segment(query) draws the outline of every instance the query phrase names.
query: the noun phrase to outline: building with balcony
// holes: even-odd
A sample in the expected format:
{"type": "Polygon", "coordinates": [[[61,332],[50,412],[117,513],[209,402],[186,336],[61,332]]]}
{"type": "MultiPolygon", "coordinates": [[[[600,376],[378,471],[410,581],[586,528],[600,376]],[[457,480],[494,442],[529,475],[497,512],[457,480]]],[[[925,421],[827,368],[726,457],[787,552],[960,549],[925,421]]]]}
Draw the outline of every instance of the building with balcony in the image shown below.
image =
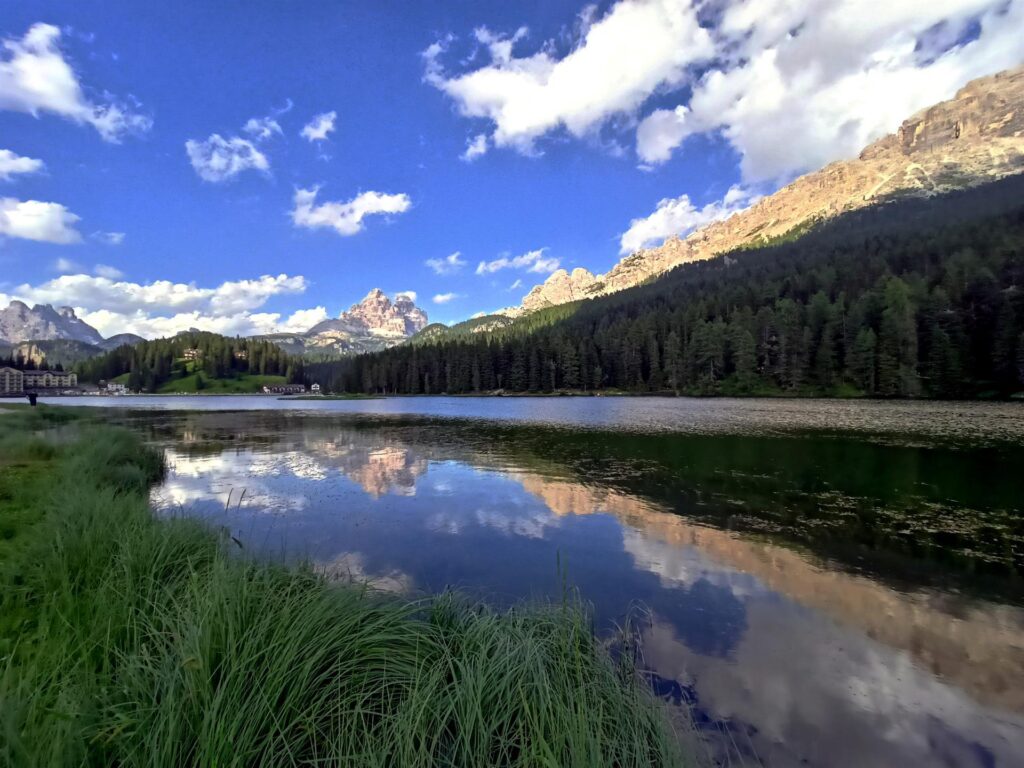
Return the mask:
{"type": "Polygon", "coordinates": [[[30,371],[21,371],[24,390],[49,389],[61,389],[77,387],[77,374],[70,372],[32,370],[30,371]]]}
{"type": "Polygon", "coordinates": [[[24,394],[24,376],[23,372],[17,369],[9,367],[2,367],[0,370],[0,396],[7,395],[20,395],[24,394]]]}

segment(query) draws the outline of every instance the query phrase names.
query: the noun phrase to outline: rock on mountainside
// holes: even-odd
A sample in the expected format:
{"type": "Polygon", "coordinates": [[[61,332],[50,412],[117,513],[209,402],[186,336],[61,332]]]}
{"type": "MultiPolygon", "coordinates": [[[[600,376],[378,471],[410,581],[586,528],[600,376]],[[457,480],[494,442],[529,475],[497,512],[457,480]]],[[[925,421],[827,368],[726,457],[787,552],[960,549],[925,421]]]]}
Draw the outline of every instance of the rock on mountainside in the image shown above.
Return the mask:
{"type": "Polygon", "coordinates": [[[513,316],[584,297],[603,295],[635,286],[680,264],[707,259],[743,246],[754,246],[846,212],[907,196],[929,196],[979,185],[1024,171],[1024,67],[971,81],[951,99],[921,111],[906,120],[896,132],[870,144],[856,159],[836,162],[800,178],[742,212],[694,231],[687,238],[671,237],[658,247],[639,250],[623,258],[606,274],[596,276],[581,268],[569,275],[561,269],[527,294],[521,306],[502,313],[513,316]]]}
{"type": "Polygon", "coordinates": [[[398,295],[393,302],[379,289],[373,289],[363,300],[335,318],[323,321],[303,334],[276,334],[263,337],[293,353],[303,351],[311,353],[354,354],[381,350],[401,343],[428,325],[428,315],[406,295],[398,295]]]}
{"type": "Polygon", "coordinates": [[[71,307],[65,306],[55,310],[51,305],[37,305],[31,308],[22,302],[15,300],[5,309],[0,309],[0,340],[15,344],[27,341],[37,341],[62,339],[73,340],[98,345],[103,342],[103,338],[97,330],[78,318],[71,307]]]}

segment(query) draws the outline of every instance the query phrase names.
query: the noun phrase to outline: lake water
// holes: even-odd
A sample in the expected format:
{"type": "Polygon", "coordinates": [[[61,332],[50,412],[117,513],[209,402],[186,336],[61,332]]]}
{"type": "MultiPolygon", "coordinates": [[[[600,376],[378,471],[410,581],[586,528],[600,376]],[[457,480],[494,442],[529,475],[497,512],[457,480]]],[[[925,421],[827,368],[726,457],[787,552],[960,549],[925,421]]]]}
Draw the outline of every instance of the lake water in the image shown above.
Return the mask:
{"type": "Polygon", "coordinates": [[[161,513],[198,515],[236,537],[245,553],[290,560],[311,559],[338,576],[369,580],[382,589],[413,595],[454,587],[503,606],[525,598],[558,598],[569,582],[594,606],[596,628],[603,632],[632,615],[642,637],[643,661],[659,694],[690,705],[712,752],[721,763],[781,766],[1021,766],[1024,754],[1024,406],[1001,404],[603,398],[413,398],[355,401],[281,401],[263,397],[65,398],[61,404],[120,406],[110,417],[141,430],[167,451],[170,472],[153,498],[161,513]]]}

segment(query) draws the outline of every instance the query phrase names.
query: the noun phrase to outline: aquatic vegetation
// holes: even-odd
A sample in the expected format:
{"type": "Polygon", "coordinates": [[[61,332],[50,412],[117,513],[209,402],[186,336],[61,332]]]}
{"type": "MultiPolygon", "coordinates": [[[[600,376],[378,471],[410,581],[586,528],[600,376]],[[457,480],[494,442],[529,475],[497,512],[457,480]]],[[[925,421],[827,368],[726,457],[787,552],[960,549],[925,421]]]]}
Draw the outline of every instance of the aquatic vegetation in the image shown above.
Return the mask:
{"type": "Polygon", "coordinates": [[[382,596],[364,587],[333,584],[309,568],[293,569],[227,556],[229,543],[195,520],[153,518],[145,490],[163,471],[162,458],[128,430],[85,424],[50,456],[16,459],[27,425],[45,426],[52,410],[0,415],[0,466],[26,461],[45,485],[11,482],[1,473],[0,515],[6,498],[38,512],[14,532],[21,545],[0,563],[0,764],[24,766],[98,765],[350,765],[371,766],[681,765],[688,763],[661,707],[625,657],[613,660],[594,636],[586,611],[570,593],[561,604],[495,611],[450,595],[410,602],[382,596]]]}

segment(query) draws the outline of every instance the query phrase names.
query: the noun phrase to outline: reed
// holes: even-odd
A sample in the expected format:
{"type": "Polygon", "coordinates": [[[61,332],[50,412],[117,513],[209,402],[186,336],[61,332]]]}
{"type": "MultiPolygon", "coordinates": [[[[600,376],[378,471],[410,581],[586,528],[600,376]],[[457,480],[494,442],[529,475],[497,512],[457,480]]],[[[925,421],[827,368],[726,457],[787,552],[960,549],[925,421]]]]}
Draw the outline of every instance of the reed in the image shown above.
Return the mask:
{"type": "Polygon", "coordinates": [[[34,433],[49,424],[47,415],[0,414],[0,492],[37,509],[13,535],[19,542],[0,567],[0,764],[15,766],[645,766],[690,764],[663,710],[623,655],[615,662],[594,635],[585,607],[570,592],[562,603],[499,612],[452,594],[412,601],[381,595],[363,586],[331,582],[310,567],[291,568],[239,558],[217,534],[192,519],[155,519],[148,506],[147,489],[163,472],[162,458],[127,430],[82,423],[59,442],[34,433]],[[5,482],[29,474],[36,483],[5,482]]]}

